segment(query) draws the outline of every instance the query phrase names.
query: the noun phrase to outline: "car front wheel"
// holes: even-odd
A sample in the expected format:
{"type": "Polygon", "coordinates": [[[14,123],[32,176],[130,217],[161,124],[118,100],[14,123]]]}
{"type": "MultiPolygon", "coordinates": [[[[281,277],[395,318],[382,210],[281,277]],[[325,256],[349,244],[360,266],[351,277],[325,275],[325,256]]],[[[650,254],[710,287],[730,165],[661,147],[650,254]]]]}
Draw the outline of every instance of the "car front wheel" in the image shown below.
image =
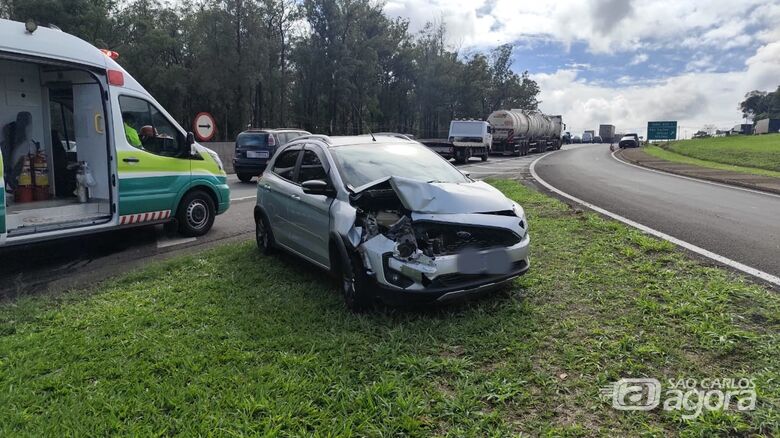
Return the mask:
{"type": "Polygon", "coordinates": [[[354,312],[361,312],[370,310],[373,305],[373,297],[370,292],[370,281],[363,267],[363,263],[357,255],[352,255],[348,261],[342,261],[340,265],[339,279],[341,291],[347,307],[354,312]]]}

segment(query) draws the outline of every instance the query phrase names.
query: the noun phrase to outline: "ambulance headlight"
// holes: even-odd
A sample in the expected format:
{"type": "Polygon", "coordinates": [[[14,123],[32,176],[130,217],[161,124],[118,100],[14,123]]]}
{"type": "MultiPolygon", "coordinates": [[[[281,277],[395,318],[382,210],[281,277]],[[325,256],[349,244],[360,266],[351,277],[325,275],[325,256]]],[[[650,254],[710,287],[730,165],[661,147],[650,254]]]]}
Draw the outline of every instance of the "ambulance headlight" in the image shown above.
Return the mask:
{"type": "Polygon", "coordinates": [[[217,164],[219,168],[219,170],[224,172],[224,166],[220,158],[217,153],[213,152],[215,151],[208,150],[208,153],[217,164]]]}

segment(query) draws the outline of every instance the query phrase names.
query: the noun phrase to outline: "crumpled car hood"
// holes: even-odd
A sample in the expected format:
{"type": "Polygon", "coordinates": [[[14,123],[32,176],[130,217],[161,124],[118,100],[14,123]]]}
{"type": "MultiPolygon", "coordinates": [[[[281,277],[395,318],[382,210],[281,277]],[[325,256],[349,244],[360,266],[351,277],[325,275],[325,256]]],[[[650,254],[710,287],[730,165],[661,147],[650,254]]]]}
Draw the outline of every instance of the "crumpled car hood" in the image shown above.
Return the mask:
{"type": "Polygon", "coordinates": [[[465,183],[430,183],[402,177],[392,176],[365,185],[355,190],[356,194],[388,181],[405,208],[416,213],[445,214],[484,213],[509,210],[513,210],[513,203],[498,190],[486,183],[480,181],[465,183]]]}

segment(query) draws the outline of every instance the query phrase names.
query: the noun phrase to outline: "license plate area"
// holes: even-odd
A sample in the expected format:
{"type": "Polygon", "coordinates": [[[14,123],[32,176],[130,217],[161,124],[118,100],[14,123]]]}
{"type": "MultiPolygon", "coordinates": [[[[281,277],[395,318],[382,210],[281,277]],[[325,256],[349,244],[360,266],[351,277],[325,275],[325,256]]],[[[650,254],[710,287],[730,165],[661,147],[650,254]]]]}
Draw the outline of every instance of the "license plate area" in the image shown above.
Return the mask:
{"type": "Polygon", "coordinates": [[[269,152],[267,151],[247,151],[246,154],[247,158],[265,158],[265,159],[269,158],[269,152]]]}
{"type": "Polygon", "coordinates": [[[458,271],[462,274],[504,274],[510,271],[512,262],[507,252],[504,248],[500,248],[484,250],[478,250],[471,248],[467,248],[459,253],[457,260],[458,271]]]}

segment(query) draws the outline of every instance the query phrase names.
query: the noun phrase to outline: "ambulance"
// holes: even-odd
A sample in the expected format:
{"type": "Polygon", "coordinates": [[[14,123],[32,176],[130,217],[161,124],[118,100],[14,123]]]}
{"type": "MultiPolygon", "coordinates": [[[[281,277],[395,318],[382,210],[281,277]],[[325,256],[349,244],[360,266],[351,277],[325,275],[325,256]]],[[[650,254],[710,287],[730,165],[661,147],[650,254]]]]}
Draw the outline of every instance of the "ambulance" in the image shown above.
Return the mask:
{"type": "Polygon", "coordinates": [[[39,26],[33,21],[23,23],[0,19],[0,147],[2,151],[0,178],[3,195],[0,199],[0,247],[122,228],[164,223],[187,236],[200,236],[210,231],[216,216],[229,209],[230,197],[223,164],[216,153],[196,143],[192,133],[184,130],[146,90],[115,61],[119,54],[97,48],[52,26],[39,26]]]}

